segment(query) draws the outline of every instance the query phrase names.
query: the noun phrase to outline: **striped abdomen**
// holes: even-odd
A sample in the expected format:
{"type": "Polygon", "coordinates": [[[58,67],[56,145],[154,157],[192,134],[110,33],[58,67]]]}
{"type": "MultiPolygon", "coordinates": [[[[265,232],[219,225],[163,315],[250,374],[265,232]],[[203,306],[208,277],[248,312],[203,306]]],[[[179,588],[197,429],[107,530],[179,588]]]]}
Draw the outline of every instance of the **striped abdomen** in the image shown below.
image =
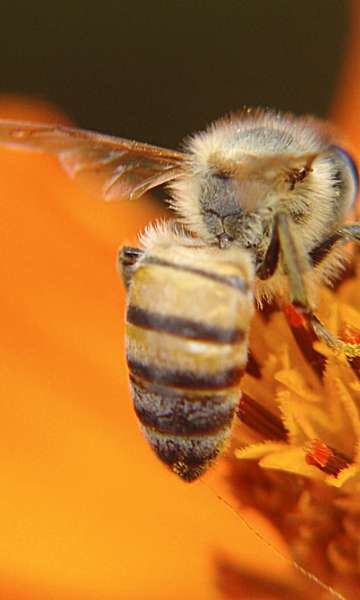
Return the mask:
{"type": "Polygon", "coordinates": [[[223,449],[230,435],[235,410],[240,398],[240,382],[247,360],[247,333],[253,310],[253,300],[250,286],[252,271],[247,255],[229,250],[219,251],[173,246],[164,253],[147,251],[134,269],[130,286],[127,316],[127,355],[133,400],[136,412],[149,443],[163,462],[184,479],[190,481],[199,476],[223,449]]]}

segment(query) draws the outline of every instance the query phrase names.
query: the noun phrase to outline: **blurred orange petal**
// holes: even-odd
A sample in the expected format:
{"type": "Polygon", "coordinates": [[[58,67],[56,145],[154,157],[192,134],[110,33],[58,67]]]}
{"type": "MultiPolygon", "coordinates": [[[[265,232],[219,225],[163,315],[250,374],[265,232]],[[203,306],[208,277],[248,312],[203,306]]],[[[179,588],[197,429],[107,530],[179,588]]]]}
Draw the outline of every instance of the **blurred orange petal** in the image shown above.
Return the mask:
{"type": "Polygon", "coordinates": [[[352,0],[349,21],[349,31],[343,69],[338,82],[338,87],[333,104],[332,117],[339,125],[341,129],[352,143],[356,154],[357,161],[360,161],[360,89],[359,85],[360,75],[360,3],[356,0],[352,0]]]}
{"type": "MultiPolygon", "coordinates": [[[[41,154],[0,148],[0,178],[2,259],[0,263],[1,296],[0,301],[1,336],[0,351],[2,422],[0,442],[0,465],[3,489],[0,498],[0,596],[8,600],[43,599],[165,599],[187,598],[210,600],[222,597],[215,584],[214,551],[221,551],[252,568],[283,572],[289,570],[203,483],[185,485],[163,467],[151,453],[141,435],[131,407],[123,351],[124,293],[115,266],[118,245],[135,240],[137,232],[150,220],[160,215],[158,205],[149,201],[108,204],[92,201],[69,181],[54,158],[41,154]]],[[[66,122],[63,115],[42,102],[10,98],[0,101],[0,116],[66,122]]],[[[270,526],[262,525],[265,538],[270,536],[270,526]]]]}

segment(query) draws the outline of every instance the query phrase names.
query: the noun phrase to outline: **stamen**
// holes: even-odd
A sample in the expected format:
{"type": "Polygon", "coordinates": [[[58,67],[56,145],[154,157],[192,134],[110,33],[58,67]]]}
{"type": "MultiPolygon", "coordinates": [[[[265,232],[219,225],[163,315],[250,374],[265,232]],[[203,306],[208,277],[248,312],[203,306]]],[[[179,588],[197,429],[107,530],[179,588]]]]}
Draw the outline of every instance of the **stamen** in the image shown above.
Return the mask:
{"type": "Polygon", "coordinates": [[[342,470],[350,465],[351,461],[344,455],[320,440],[314,439],[308,445],[306,451],[306,462],[310,465],[316,466],[322,471],[327,474],[337,476],[342,470]]]}
{"type": "Polygon", "coordinates": [[[355,354],[358,354],[360,347],[360,333],[357,329],[347,326],[342,333],[342,338],[346,345],[351,349],[355,349],[354,356],[347,356],[348,362],[355,374],[360,380],[360,356],[355,354]]]}
{"type": "Polygon", "coordinates": [[[358,345],[360,344],[360,331],[349,325],[346,325],[343,329],[341,333],[343,341],[349,344],[358,345]]]}
{"type": "Polygon", "coordinates": [[[261,435],[268,440],[281,440],[286,441],[287,437],[287,431],[280,419],[274,415],[260,404],[244,393],[242,394],[237,411],[238,418],[246,425],[261,435]]]}
{"type": "Polygon", "coordinates": [[[313,369],[318,376],[322,379],[326,365],[326,361],[325,357],[314,349],[313,345],[318,339],[313,329],[308,327],[306,317],[298,311],[292,304],[284,306],[283,310],[294,338],[303,356],[313,369]]]}

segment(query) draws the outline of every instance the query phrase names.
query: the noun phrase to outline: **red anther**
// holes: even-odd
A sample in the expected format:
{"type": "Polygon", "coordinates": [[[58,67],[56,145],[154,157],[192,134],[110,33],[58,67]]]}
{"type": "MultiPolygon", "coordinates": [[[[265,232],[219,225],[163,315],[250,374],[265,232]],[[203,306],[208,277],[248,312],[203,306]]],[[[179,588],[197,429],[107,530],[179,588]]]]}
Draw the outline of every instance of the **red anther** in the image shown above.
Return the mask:
{"type": "Polygon", "coordinates": [[[320,440],[314,440],[308,445],[308,450],[306,454],[306,461],[308,464],[322,468],[327,466],[330,458],[334,456],[333,452],[325,443],[320,440]]]}

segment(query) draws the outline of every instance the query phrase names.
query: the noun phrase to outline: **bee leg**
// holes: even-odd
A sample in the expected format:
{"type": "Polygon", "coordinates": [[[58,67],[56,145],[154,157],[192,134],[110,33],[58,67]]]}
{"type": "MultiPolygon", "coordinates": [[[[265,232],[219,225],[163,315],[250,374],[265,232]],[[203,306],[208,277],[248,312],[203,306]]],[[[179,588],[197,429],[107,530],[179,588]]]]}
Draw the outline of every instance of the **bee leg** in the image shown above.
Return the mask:
{"type": "MultiPolygon", "coordinates": [[[[276,269],[281,254],[283,264],[288,275],[291,298],[292,303],[298,307],[311,324],[312,328],[319,330],[324,327],[314,314],[307,295],[306,288],[302,275],[306,270],[310,268],[310,264],[306,256],[296,244],[296,239],[291,233],[287,215],[284,213],[279,213],[275,215],[275,222],[270,243],[264,259],[257,271],[257,276],[261,279],[267,279],[272,276],[276,269]]],[[[325,331],[321,331],[320,337],[324,338],[330,335],[325,331]]]]}
{"type": "Polygon", "coordinates": [[[306,255],[299,246],[295,237],[292,233],[290,227],[289,219],[286,214],[281,212],[276,215],[275,220],[275,226],[278,232],[281,258],[288,279],[291,302],[304,313],[312,312],[312,308],[309,301],[304,280],[304,273],[311,268],[310,263],[306,255]]]}
{"type": "Polygon", "coordinates": [[[304,279],[304,275],[307,270],[311,269],[311,263],[307,256],[302,250],[298,244],[294,235],[292,234],[288,217],[285,213],[277,213],[275,220],[275,226],[278,232],[280,247],[281,259],[288,278],[290,295],[291,302],[298,308],[309,324],[317,337],[323,341],[329,346],[335,349],[343,348],[344,344],[329,332],[325,326],[314,313],[311,303],[308,296],[304,279]]]}
{"type": "Polygon", "coordinates": [[[316,266],[321,263],[336,244],[341,245],[350,242],[355,242],[360,243],[360,222],[354,222],[354,223],[340,227],[325,240],[311,251],[309,255],[310,260],[313,266],[316,266]]]}
{"type": "Polygon", "coordinates": [[[143,256],[144,251],[138,248],[124,246],[119,250],[117,263],[119,272],[122,278],[125,288],[128,289],[130,284],[134,268],[139,259],[143,256]]]}
{"type": "Polygon", "coordinates": [[[278,264],[280,253],[280,245],[278,228],[276,225],[273,229],[272,236],[264,259],[257,270],[256,274],[259,279],[265,280],[272,276],[274,273],[278,264]]]}

